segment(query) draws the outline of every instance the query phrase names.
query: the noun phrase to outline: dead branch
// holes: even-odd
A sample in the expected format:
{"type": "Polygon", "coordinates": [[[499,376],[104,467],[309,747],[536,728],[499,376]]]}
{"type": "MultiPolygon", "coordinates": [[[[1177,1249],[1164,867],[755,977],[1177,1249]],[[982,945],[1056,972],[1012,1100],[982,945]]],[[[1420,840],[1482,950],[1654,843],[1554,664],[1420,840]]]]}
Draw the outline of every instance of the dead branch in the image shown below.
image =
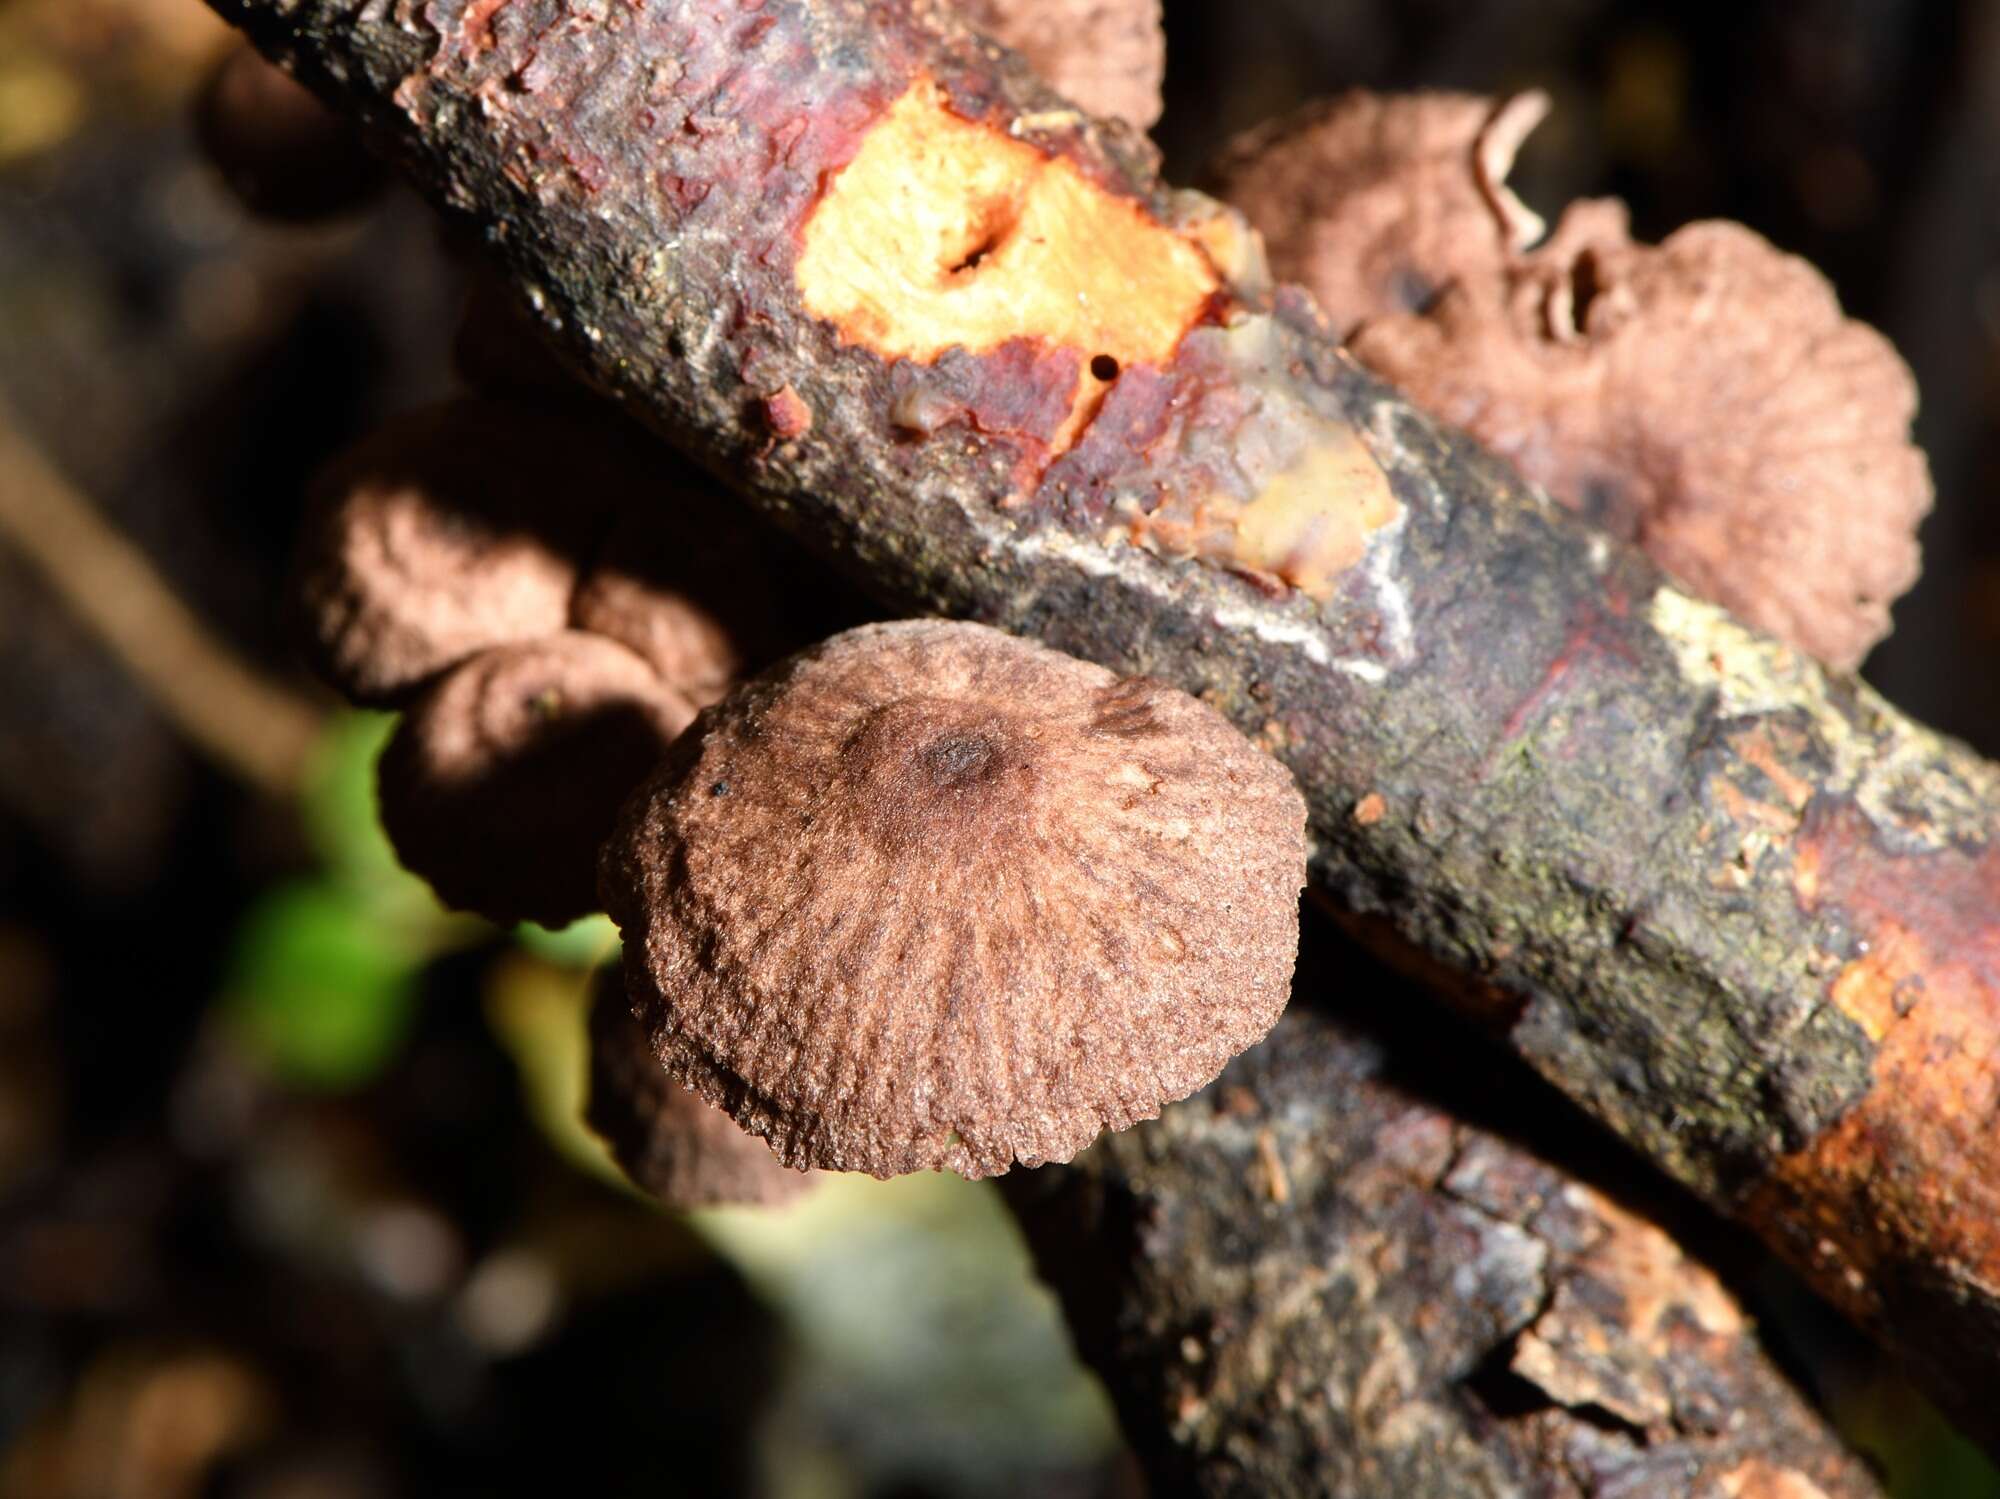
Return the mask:
{"type": "Polygon", "coordinates": [[[1585,1108],[1706,1198],[1749,1224],[1910,1362],[1971,1433],[2000,1451],[2000,1409],[1988,1398],[2000,1354],[2000,857],[1995,769],[1680,590],[1352,367],[1304,300],[1260,287],[1241,225],[1213,205],[1163,192],[1129,133],[1086,120],[923,0],[631,0],[211,0],[376,134],[440,203],[476,222],[566,355],[596,384],[899,607],[968,615],[1205,695],[1294,769],[1311,800],[1320,884],[1359,929],[1444,976],[1467,1009],[1585,1108]]]}

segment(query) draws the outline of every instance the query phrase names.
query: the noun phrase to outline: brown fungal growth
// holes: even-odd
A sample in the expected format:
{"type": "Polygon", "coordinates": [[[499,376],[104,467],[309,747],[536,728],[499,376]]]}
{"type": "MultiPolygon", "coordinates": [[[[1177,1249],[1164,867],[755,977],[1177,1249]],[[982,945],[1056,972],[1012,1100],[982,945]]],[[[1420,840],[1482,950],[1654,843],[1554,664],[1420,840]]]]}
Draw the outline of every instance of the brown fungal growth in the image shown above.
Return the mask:
{"type": "Polygon", "coordinates": [[[467,400],[424,409],[393,422],[340,458],[316,480],[300,540],[295,583],[305,647],[317,672],[356,703],[395,704],[479,649],[542,637],[565,627],[580,568],[604,525],[606,493],[625,478],[610,471],[600,443],[581,442],[575,426],[542,410],[500,401],[467,400]]]}
{"type": "Polygon", "coordinates": [[[246,45],[229,52],[208,79],[195,106],[195,123],[201,146],[235,195],[253,212],[276,220],[305,221],[329,217],[363,206],[388,180],[382,165],[362,145],[358,134],[294,79],[246,45]]]}
{"type": "Polygon", "coordinates": [[[622,513],[577,589],[570,609],[573,626],[618,641],[648,661],[663,680],[700,707],[716,700],[747,667],[764,664],[777,650],[776,606],[763,558],[749,534],[723,516],[711,516],[692,493],[681,508],[663,504],[635,506],[622,513]]]}
{"type": "Polygon", "coordinates": [[[1158,0],[958,0],[958,10],[969,24],[1020,53],[1045,82],[1091,115],[1120,119],[1139,131],[1149,129],[1161,116],[1166,44],[1158,0]]]}
{"type": "Polygon", "coordinates": [[[569,631],[532,642],[491,648],[453,669],[413,703],[379,762],[381,820],[401,862],[428,881],[444,904],[504,922],[526,919],[557,926],[595,909],[594,872],[597,853],[625,796],[650,774],[696,710],[635,654],[612,640],[569,631]]]}
{"type": "Polygon", "coordinates": [[[1504,101],[1452,93],[1382,95],[1356,90],[1260,127],[1234,142],[1211,168],[1210,189],[1239,209],[1264,236],[1272,272],[1311,291],[1343,336],[1374,317],[1424,310],[1453,282],[1496,275],[1512,255],[1540,238],[1544,226],[1504,185],[1518,148],[1549,107],[1547,96],[1535,91],[1504,101]]]}
{"type": "Polygon", "coordinates": [[[1051,156],[1000,128],[957,115],[935,82],[920,78],[868,129],[855,156],[834,177],[805,223],[794,275],[806,311],[835,325],[844,339],[888,358],[930,363],[954,347],[975,355],[1026,344],[1064,353],[1076,367],[1068,415],[1048,435],[1050,453],[1066,451],[1121,371],[1168,363],[1183,336],[1206,314],[1221,281],[1198,242],[1159,223],[1137,201],[1110,193],[1066,158],[1051,156]]]}
{"type": "Polygon", "coordinates": [[[733,1204],[777,1205],[795,1198],[817,1183],[815,1175],[781,1166],[764,1143],[742,1131],[728,1116],[667,1076],[631,1009],[619,965],[601,971],[592,998],[587,1123],[605,1142],[630,1181],[668,1206],[682,1209],[733,1204]]]}
{"type": "Polygon", "coordinates": [[[1689,588],[1835,667],[1852,667],[1889,628],[1888,607],[1920,571],[1915,529],[1933,498],[1926,462],[1909,437],[1917,396],[1909,371],[1881,334],[1843,316],[1831,287],[1817,271],[1738,224],[1697,223],[1653,247],[1632,243],[1616,204],[1576,204],[1548,244],[1495,277],[1460,281],[1426,312],[1372,320],[1350,340],[1355,355],[1433,414],[1462,426],[1561,501],[1638,544],[1689,588]]]}
{"type": "Polygon", "coordinates": [[[1210,1081],[1228,1058],[1263,1036],[1286,1004],[1304,870],[1304,807],[1288,774],[1202,703],[1150,680],[1132,680],[978,625],[923,621],[856,628],[790,660],[713,709],[623,813],[602,865],[601,895],[625,935],[630,994],[668,1072],[765,1138],[785,1163],[888,1175],[936,1167],[980,1177],[1072,1155],[1104,1129],[1122,1128],[1210,1081]]]}

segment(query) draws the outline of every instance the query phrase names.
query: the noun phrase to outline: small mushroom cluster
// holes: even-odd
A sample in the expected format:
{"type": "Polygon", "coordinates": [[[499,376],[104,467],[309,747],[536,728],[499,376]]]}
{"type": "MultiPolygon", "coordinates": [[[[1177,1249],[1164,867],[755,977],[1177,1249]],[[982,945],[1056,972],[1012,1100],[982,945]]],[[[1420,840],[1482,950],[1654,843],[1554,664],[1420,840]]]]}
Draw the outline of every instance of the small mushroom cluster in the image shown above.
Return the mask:
{"type": "Polygon", "coordinates": [[[383,822],[400,856],[450,905],[498,919],[562,923],[595,909],[594,857],[625,792],[648,772],[702,704],[716,699],[746,664],[774,651],[773,604],[753,541],[713,522],[692,482],[640,443],[606,423],[519,401],[486,398],[455,401],[398,420],[334,463],[316,483],[301,536],[295,589],[307,651],[320,674],[353,702],[407,709],[380,774],[383,822]]]}
{"type": "Polygon", "coordinates": [[[379,770],[382,819],[401,857],[449,903],[499,919],[565,920],[603,904],[623,930],[623,975],[602,981],[591,1024],[591,1120],[635,1182],[676,1206],[785,1201],[819,1168],[889,1175],[940,1167],[976,1177],[1061,1158],[1201,1087],[1273,1025],[1288,996],[1305,856],[1305,803],[1287,773],[1211,708],[1160,682],[1127,678],[980,625],[921,620],[847,630],[731,687],[777,635],[754,544],[646,479],[613,433],[572,431],[563,413],[487,397],[416,413],[332,465],[317,487],[300,551],[298,596],[312,661],[351,700],[404,710],[379,770]]]}
{"type": "Polygon", "coordinates": [[[1908,369],[1878,332],[1843,316],[1830,284],[1813,268],[1736,223],[1694,223],[1654,247],[1633,241],[1622,204],[1592,200],[1571,205],[1551,235],[1504,187],[1517,150],[1548,105],[1539,93],[1500,102],[1448,93],[1388,97],[1356,92],[1252,133],[1224,155],[1213,184],[1265,233],[1273,271],[1312,290],[1358,360],[1434,414],[1465,428],[1558,500],[1642,547],[1688,587],[1833,666],[1851,669],[1889,629],[1889,605],[1919,574],[1916,527],[1932,503],[1928,468],[1909,436],[1917,395],[1908,369]]]}

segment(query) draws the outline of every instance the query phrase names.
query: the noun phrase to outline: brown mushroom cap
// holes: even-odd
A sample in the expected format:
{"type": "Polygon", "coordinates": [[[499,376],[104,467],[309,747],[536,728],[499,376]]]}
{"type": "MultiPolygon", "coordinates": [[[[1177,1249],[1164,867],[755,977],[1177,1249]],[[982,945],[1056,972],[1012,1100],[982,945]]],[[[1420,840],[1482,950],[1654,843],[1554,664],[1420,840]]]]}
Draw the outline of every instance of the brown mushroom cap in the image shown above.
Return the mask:
{"type": "Polygon", "coordinates": [[[763,1142],[741,1130],[730,1118],[669,1077],[652,1051],[646,1031],[633,1016],[619,965],[611,965],[595,981],[590,1020],[590,1068],[586,1121],[609,1147],[624,1173],[638,1186],[672,1208],[692,1208],[731,1204],[776,1205],[800,1196],[820,1179],[782,1166],[763,1142]]]}
{"type": "Polygon", "coordinates": [[[574,597],[571,614],[574,626],[617,640],[645,658],[662,678],[700,706],[717,700],[748,665],[761,665],[777,652],[777,610],[761,553],[750,533],[697,505],[685,512],[664,506],[636,507],[620,516],[574,597]]]}
{"type": "Polygon", "coordinates": [[[1154,681],[1129,679],[978,625],[923,621],[859,627],[791,659],[706,712],[653,781],[627,804],[601,865],[601,895],[626,937],[627,986],[667,1071],[769,1142],[785,1163],[888,1175],[941,1166],[975,1177],[1071,1156],[1105,1128],[1122,1128],[1202,1086],[1273,1024],[1287,1000],[1305,858],[1304,804],[1289,775],[1204,704],[1154,681]]]}
{"type": "Polygon", "coordinates": [[[486,650],[451,671],[414,702],[381,758],[378,775],[382,823],[402,863],[427,880],[444,903],[503,922],[527,919],[557,926],[595,909],[594,874],[597,855],[624,798],[658,766],[668,747],[692,718],[695,709],[627,648],[593,635],[567,631],[542,640],[486,650]]]}
{"type": "Polygon", "coordinates": [[[336,215],[362,206],[387,182],[386,169],[363,147],[358,133],[326,107],[309,90],[245,43],[226,54],[204,86],[195,106],[195,124],[202,147],[237,197],[255,213],[280,220],[303,221],[336,215]]]}
{"type": "Polygon", "coordinates": [[[1459,283],[1426,314],[1385,318],[1364,326],[1350,343],[1355,356],[1433,414],[1464,427],[1560,500],[1637,543],[1693,590],[1828,663],[1850,668],[1889,630],[1888,606],[1919,574],[1916,525],[1932,504],[1928,467],[1909,437],[1917,396],[1909,371],[1880,333],[1844,317],[1825,277],[1738,224],[1700,223],[1680,230],[1656,248],[1632,243],[1616,204],[1574,204],[1550,242],[1499,278],[1459,283]]]}
{"type": "Polygon", "coordinates": [[[1373,317],[1422,310],[1457,279],[1496,275],[1512,254],[1539,238],[1544,226],[1504,185],[1519,146],[1549,107],[1547,96],[1535,91],[1503,101],[1451,93],[1383,95],[1357,90],[1264,125],[1235,141],[1211,168],[1209,190],[1240,210],[1264,236],[1272,273],[1309,289],[1343,336],[1373,317]]]}
{"type": "Polygon", "coordinates": [[[464,400],[415,412],[390,424],[339,459],[316,480],[299,546],[297,589],[306,646],[320,675],[356,702],[391,705],[478,650],[563,630],[581,564],[606,524],[608,488],[620,481],[572,425],[533,407],[500,401],[464,400]]]}
{"type": "Polygon", "coordinates": [[[967,23],[1020,53],[1048,85],[1091,115],[1120,119],[1143,132],[1160,118],[1166,54],[1160,0],[958,0],[958,10],[967,23]]]}

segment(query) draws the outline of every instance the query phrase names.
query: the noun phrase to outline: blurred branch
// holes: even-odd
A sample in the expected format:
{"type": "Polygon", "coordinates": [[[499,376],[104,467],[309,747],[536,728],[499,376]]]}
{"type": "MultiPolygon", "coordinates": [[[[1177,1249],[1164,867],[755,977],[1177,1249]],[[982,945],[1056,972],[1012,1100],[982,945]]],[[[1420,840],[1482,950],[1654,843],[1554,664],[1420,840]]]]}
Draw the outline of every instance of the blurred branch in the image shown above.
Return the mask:
{"type": "Polygon", "coordinates": [[[36,570],[73,613],[91,630],[186,737],[225,769],[272,797],[291,796],[320,733],[321,717],[312,706],[254,671],[194,616],[144,554],[60,474],[22,429],[12,409],[0,402],[0,533],[36,570]]]}

